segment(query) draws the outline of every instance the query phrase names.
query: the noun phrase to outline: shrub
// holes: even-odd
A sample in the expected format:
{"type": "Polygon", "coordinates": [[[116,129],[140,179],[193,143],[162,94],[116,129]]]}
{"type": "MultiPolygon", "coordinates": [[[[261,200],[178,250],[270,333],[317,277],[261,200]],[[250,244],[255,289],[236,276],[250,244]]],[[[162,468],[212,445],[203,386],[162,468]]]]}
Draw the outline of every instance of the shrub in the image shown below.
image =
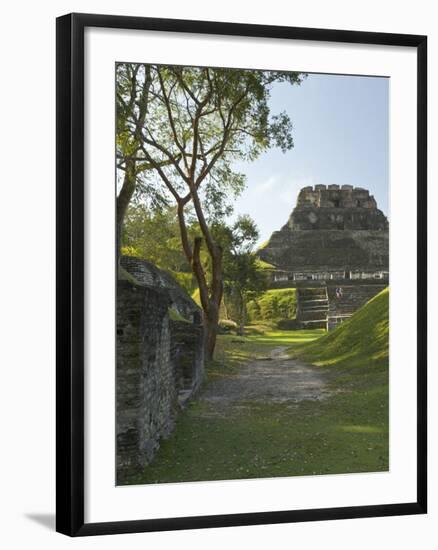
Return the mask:
{"type": "Polygon", "coordinates": [[[234,321],[225,319],[221,319],[219,322],[219,331],[222,333],[230,333],[237,330],[237,325],[234,321]]]}
{"type": "Polygon", "coordinates": [[[296,289],[272,289],[265,292],[257,298],[251,301],[247,305],[248,318],[250,322],[260,321],[272,321],[277,322],[281,320],[288,320],[295,319],[296,315],[296,289]]]}

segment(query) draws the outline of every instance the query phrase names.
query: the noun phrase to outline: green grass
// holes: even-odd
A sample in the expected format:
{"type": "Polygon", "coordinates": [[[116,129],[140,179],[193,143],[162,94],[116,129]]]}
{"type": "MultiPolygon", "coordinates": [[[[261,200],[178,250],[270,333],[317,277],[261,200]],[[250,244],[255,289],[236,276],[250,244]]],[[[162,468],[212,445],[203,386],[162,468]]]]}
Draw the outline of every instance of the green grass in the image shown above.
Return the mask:
{"type": "Polygon", "coordinates": [[[172,270],[168,270],[168,273],[172,275],[172,276],[181,287],[190,295],[194,292],[197,288],[196,282],[192,273],[174,271],[172,270]]]}
{"type": "MultiPolygon", "coordinates": [[[[296,405],[268,404],[262,402],[242,404],[240,413],[231,418],[213,415],[209,405],[199,402],[193,403],[178,422],[178,428],[169,440],[163,442],[155,461],[145,469],[143,474],[135,479],[133,483],[153,483],[274,477],[376,471],[387,470],[387,434],[385,425],[361,426],[362,418],[355,418],[350,409],[338,400],[331,404],[306,401],[296,405]]],[[[368,406],[368,400],[356,404],[368,406]]]]}
{"type": "Polygon", "coordinates": [[[262,326],[248,327],[249,334],[244,337],[225,335],[219,337],[215,360],[208,368],[206,384],[219,377],[235,376],[241,365],[257,357],[266,357],[269,351],[279,346],[287,346],[291,354],[319,364],[331,394],[328,398],[318,401],[302,401],[298,403],[241,402],[237,414],[235,408],[218,415],[211,403],[194,400],[178,419],[176,429],[167,441],[163,441],[155,459],[132,483],[155,483],[206,480],[236,479],[357,472],[388,471],[388,292],[384,291],[360,310],[348,321],[329,334],[319,331],[274,331],[262,326]]]}
{"type": "Polygon", "coordinates": [[[311,362],[321,366],[336,365],[351,368],[386,368],[388,363],[389,325],[389,291],[387,287],[367,303],[348,320],[329,333],[305,348],[300,356],[311,362]]]}
{"type": "Polygon", "coordinates": [[[315,330],[289,331],[272,330],[271,328],[264,325],[250,325],[245,328],[246,336],[219,335],[217,341],[215,353],[215,360],[210,363],[207,369],[207,379],[219,376],[227,376],[230,372],[234,371],[241,365],[258,358],[266,357],[269,352],[276,347],[283,346],[299,346],[306,342],[310,342],[320,337],[325,332],[321,329],[315,330]]]}

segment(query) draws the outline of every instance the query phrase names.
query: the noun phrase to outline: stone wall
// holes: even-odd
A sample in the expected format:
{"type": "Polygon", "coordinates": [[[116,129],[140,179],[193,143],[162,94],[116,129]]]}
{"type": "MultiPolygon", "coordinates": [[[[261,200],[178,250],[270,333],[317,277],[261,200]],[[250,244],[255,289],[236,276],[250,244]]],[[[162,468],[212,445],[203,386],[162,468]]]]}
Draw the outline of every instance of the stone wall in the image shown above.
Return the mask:
{"type": "Polygon", "coordinates": [[[375,198],[365,189],[345,185],[341,188],[337,185],[316,185],[315,188],[306,187],[301,190],[298,196],[297,203],[287,223],[281,230],[367,230],[388,231],[388,222],[382,211],[378,209],[375,198]]]}
{"type": "Polygon", "coordinates": [[[202,381],[204,369],[204,336],[202,324],[192,324],[182,321],[170,321],[172,353],[172,360],[175,367],[175,377],[177,382],[178,398],[179,407],[183,407],[186,403],[196,392],[200,386],[202,381]]]}
{"type": "Polygon", "coordinates": [[[316,185],[313,189],[311,186],[302,188],[298,196],[297,207],[338,208],[354,208],[377,209],[377,204],[374,197],[366,189],[349,185],[342,185],[342,188],[338,185],[316,185]]]}
{"type": "Polygon", "coordinates": [[[259,257],[277,267],[283,272],[307,272],[354,271],[358,270],[373,271],[388,270],[389,260],[389,235],[387,231],[331,230],[332,231],[321,230],[303,231],[277,231],[272,234],[269,244],[258,252],[259,257]]]}
{"type": "Polygon", "coordinates": [[[173,430],[176,418],[181,408],[194,394],[202,382],[204,363],[204,337],[199,310],[192,321],[172,321],[168,313],[174,303],[175,293],[166,288],[137,284],[119,279],[117,287],[117,374],[116,378],[117,404],[117,484],[124,484],[153,459],[161,438],[167,437],[173,430]]]}
{"type": "Polygon", "coordinates": [[[171,300],[171,304],[172,308],[189,321],[195,321],[199,320],[200,310],[197,305],[182,287],[180,287],[173,277],[168,273],[160,269],[149,261],[130,256],[122,256],[120,262],[122,267],[132,275],[137,280],[139,284],[148,286],[154,288],[159,288],[166,289],[171,300]]]}
{"type": "Polygon", "coordinates": [[[123,477],[136,471],[152,459],[160,438],[169,434],[173,428],[177,401],[177,389],[175,385],[174,367],[171,360],[170,347],[170,330],[168,314],[169,300],[165,293],[146,287],[137,286],[125,281],[119,281],[117,293],[117,461],[118,483],[123,482],[123,477]]]}

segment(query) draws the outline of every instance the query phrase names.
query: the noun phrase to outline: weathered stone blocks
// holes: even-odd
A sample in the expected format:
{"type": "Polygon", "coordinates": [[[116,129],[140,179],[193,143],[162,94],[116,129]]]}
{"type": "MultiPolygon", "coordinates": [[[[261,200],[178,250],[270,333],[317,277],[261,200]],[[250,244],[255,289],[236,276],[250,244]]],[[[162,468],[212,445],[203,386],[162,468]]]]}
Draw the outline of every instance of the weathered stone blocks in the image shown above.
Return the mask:
{"type": "MultiPolygon", "coordinates": [[[[167,437],[173,430],[176,418],[183,405],[196,391],[202,382],[204,363],[204,336],[199,309],[189,297],[185,298],[183,289],[161,272],[168,286],[150,286],[144,283],[138,284],[119,279],[117,286],[117,366],[116,379],[117,481],[118,485],[125,483],[153,459],[161,438],[167,437]],[[190,316],[191,320],[171,321],[169,314],[170,308],[178,308],[190,316]]],[[[143,271],[142,280],[155,284],[152,275],[160,276],[160,271],[152,273],[148,262],[141,266],[138,259],[135,263],[138,272],[143,271]]]]}
{"type": "MultiPolygon", "coordinates": [[[[296,206],[292,212],[286,225],[280,230],[273,233],[267,245],[258,252],[260,258],[275,266],[282,280],[314,280],[348,278],[366,278],[366,273],[372,278],[387,277],[389,262],[389,244],[388,221],[382,211],[378,209],[375,199],[366,189],[345,185],[341,188],[337,185],[317,185],[313,187],[304,187],[299,193],[296,206]]],[[[278,281],[275,272],[272,281],[278,281]]]]}

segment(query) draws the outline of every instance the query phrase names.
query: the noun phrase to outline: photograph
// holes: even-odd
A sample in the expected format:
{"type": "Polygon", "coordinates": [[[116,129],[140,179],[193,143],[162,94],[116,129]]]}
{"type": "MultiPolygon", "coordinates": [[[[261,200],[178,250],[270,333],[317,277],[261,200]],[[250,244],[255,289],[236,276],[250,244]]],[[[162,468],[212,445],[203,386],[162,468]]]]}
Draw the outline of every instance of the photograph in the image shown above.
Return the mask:
{"type": "Polygon", "coordinates": [[[438,235],[438,185],[427,184],[438,179],[437,131],[438,27],[427,0],[400,10],[399,1],[356,3],[345,0],[301,2],[203,2],[197,0],[152,2],[80,0],[39,3],[22,0],[4,5],[2,115],[4,257],[2,371],[2,545],[6,549],[72,550],[73,538],[82,550],[156,549],[163,550],[262,550],[296,546],[309,550],[378,550],[389,543],[395,550],[431,549],[438,521],[438,453],[433,437],[438,423],[438,407],[433,398],[438,372],[432,365],[438,352],[434,298],[438,293],[429,274],[438,272],[438,254],[428,231],[438,235]]]}
{"type": "Polygon", "coordinates": [[[232,67],[152,64],[138,60],[114,63],[115,130],[115,282],[116,286],[115,479],[116,486],[358,474],[390,471],[389,380],[390,221],[390,78],[382,76],[316,73],[298,65],[296,72],[232,67]]]}

